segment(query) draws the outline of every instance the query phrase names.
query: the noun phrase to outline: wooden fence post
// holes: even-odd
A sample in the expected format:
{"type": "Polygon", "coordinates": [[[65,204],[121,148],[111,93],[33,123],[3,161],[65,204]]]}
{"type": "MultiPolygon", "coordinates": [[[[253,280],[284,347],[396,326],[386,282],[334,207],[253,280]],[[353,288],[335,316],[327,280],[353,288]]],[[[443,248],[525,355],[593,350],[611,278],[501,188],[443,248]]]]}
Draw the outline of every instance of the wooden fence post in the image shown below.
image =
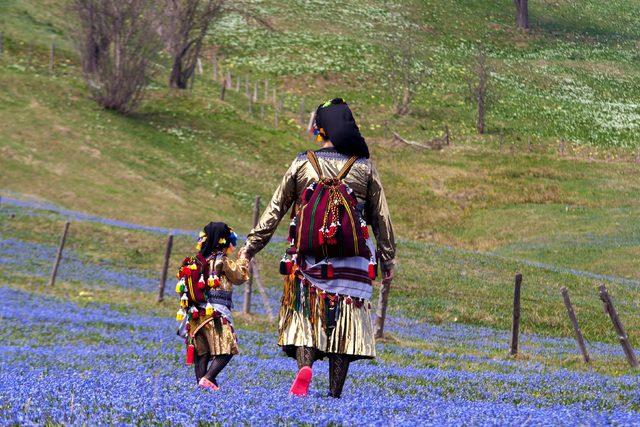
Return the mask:
{"type": "Polygon", "coordinates": [[[277,102],[277,97],[276,88],[274,87],[272,91],[272,102],[275,107],[277,102]]]}
{"type": "Polygon", "coordinates": [[[253,265],[252,269],[252,273],[254,277],[254,282],[258,287],[263,303],[265,310],[270,321],[274,320],[273,312],[265,289],[262,284],[259,271],[259,267],[255,258],[251,262],[253,265]]]}
{"type": "Polygon", "coordinates": [[[267,102],[268,102],[269,88],[269,83],[268,79],[265,79],[264,82],[264,101],[267,102]]]}
{"type": "Polygon", "coordinates": [[[63,232],[56,257],[53,267],[50,279],[49,286],[54,286],[59,266],[62,256],[64,246],[67,238],[70,222],[66,221],[64,227],[63,232]]]}
{"type": "Polygon", "coordinates": [[[310,115],[306,130],[308,134],[309,133],[312,134],[313,125],[315,120],[315,111],[312,111],[310,115]]]}
{"type": "Polygon", "coordinates": [[[247,76],[245,76],[245,96],[248,97],[250,96],[250,86],[249,77],[247,76]]]}
{"type": "Polygon", "coordinates": [[[226,81],[223,81],[221,86],[220,99],[222,101],[224,101],[225,97],[226,89],[226,81]]]}
{"type": "Polygon", "coordinates": [[[278,128],[278,109],[276,105],[274,108],[274,127],[277,128],[278,128]]]}
{"type": "Polygon", "coordinates": [[[512,333],[510,349],[510,354],[513,356],[517,355],[518,351],[519,330],[520,324],[520,313],[521,309],[520,300],[521,292],[522,274],[518,272],[515,277],[514,299],[513,302],[513,312],[512,333]]]}
{"type": "Polygon", "coordinates": [[[53,73],[54,69],[55,57],[55,44],[56,43],[52,42],[50,48],[49,68],[49,72],[52,73],[53,73]]]}
{"type": "MultiPolygon", "coordinates": [[[[251,307],[251,296],[253,285],[255,265],[252,261],[249,267],[250,271],[250,277],[245,288],[244,297],[243,309],[243,313],[250,313],[251,307]]],[[[259,221],[260,209],[260,196],[256,196],[254,203],[253,214],[253,227],[255,227],[259,221]]]]}
{"type": "Polygon", "coordinates": [[[621,345],[628,361],[631,366],[635,368],[638,367],[638,362],[634,353],[623,325],[622,324],[614,307],[605,285],[603,283],[599,287],[599,291],[600,297],[604,304],[605,311],[610,317],[619,339],[621,345]]]}
{"type": "Polygon", "coordinates": [[[33,47],[33,41],[30,41],[28,47],[28,54],[27,65],[26,69],[28,70],[32,68],[33,52],[34,48],[33,47]]]}
{"type": "Polygon", "coordinates": [[[254,102],[258,102],[258,84],[257,80],[254,84],[253,101],[254,102]]]}
{"type": "Polygon", "coordinates": [[[199,75],[202,76],[203,74],[203,67],[202,63],[201,58],[198,57],[196,61],[196,69],[199,75]]]}
{"type": "Polygon", "coordinates": [[[212,60],[213,79],[214,81],[218,81],[218,63],[217,56],[218,55],[214,54],[212,60]]]}
{"type": "Polygon", "coordinates": [[[162,302],[164,298],[164,293],[167,276],[167,273],[171,254],[173,242],[173,235],[169,233],[167,240],[165,251],[163,264],[159,286],[157,302],[162,302]]]}
{"type": "Polygon", "coordinates": [[[564,285],[561,289],[562,296],[570,319],[572,323],[577,343],[582,356],[585,363],[590,363],[590,358],[587,351],[582,333],[578,323],[577,318],[573,309],[569,296],[568,290],[564,285]]]}
{"type": "Polygon", "coordinates": [[[388,299],[391,283],[391,281],[386,282],[382,279],[380,292],[378,300],[378,304],[376,310],[375,333],[374,335],[376,339],[383,338],[384,334],[384,325],[386,317],[386,313],[388,304],[388,299]]]}
{"type": "Polygon", "coordinates": [[[450,134],[448,125],[445,124],[445,145],[450,145],[450,134]]]}
{"type": "Polygon", "coordinates": [[[227,70],[226,79],[226,83],[227,89],[232,89],[232,77],[230,71],[231,70],[227,70]]]}

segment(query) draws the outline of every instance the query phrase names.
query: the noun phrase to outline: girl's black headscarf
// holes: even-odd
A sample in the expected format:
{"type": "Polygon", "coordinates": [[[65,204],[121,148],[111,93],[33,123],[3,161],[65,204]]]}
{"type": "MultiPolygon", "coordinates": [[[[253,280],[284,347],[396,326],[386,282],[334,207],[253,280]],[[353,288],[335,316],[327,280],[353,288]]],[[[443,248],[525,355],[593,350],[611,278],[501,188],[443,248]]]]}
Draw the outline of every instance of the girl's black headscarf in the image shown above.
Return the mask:
{"type": "Polygon", "coordinates": [[[328,102],[319,106],[316,111],[315,120],[317,128],[323,130],[325,139],[329,139],[335,147],[338,152],[348,156],[353,156],[369,158],[369,150],[365,140],[361,134],[349,107],[342,98],[335,98],[328,102]]]}
{"type": "Polygon", "coordinates": [[[200,252],[206,259],[215,251],[217,251],[229,246],[231,231],[232,231],[228,225],[222,222],[211,222],[205,226],[203,230],[206,236],[206,240],[202,245],[200,252]],[[222,244],[218,242],[223,238],[225,239],[225,243],[222,244]]]}

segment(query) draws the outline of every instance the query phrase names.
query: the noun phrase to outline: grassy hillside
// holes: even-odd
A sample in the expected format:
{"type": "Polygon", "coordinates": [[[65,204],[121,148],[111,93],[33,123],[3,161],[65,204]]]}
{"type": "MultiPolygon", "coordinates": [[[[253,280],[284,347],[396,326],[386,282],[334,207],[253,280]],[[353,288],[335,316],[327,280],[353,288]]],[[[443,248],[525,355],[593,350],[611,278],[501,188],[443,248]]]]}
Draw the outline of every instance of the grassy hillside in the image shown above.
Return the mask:
{"type": "Polygon", "coordinates": [[[254,194],[267,198],[296,152],[312,146],[296,122],[299,101],[304,96],[307,109],[330,96],[342,95],[351,102],[383,177],[400,238],[434,242],[631,278],[638,278],[638,224],[627,219],[638,216],[638,170],[635,158],[637,140],[638,72],[634,2],[531,2],[532,32],[514,31],[511,2],[345,2],[329,7],[329,2],[263,1],[255,4],[272,20],[277,31],[268,31],[229,16],[213,28],[204,61],[206,78],[197,79],[192,93],[172,93],[165,88],[166,71],[150,87],[146,101],[139,112],[129,118],[101,110],[87,97],[72,49],[68,13],[62,2],[4,1],[0,22],[6,48],[0,63],[0,144],[2,149],[0,187],[2,193],[39,197],[69,208],[134,222],[192,229],[213,218],[224,218],[246,232],[254,194]],[[268,78],[285,97],[286,113],[274,130],[271,105],[266,105],[263,119],[257,107],[249,118],[245,96],[230,90],[225,102],[218,101],[219,85],[211,82],[208,56],[213,46],[224,55],[223,65],[237,75],[250,75],[252,81],[268,78]],[[394,119],[384,76],[389,64],[385,54],[407,38],[416,47],[415,60],[430,71],[408,117],[394,119]],[[488,54],[494,71],[488,134],[479,138],[473,131],[473,112],[465,102],[467,69],[479,44],[488,54]],[[445,122],[452,130],[453,146],[442,151],[421,151],[390,141],[391,130],[418,142],[441,134],[445,122]],[[59,49],[54,75],[47,73],[48,44],[53,37],[59,49]]]}

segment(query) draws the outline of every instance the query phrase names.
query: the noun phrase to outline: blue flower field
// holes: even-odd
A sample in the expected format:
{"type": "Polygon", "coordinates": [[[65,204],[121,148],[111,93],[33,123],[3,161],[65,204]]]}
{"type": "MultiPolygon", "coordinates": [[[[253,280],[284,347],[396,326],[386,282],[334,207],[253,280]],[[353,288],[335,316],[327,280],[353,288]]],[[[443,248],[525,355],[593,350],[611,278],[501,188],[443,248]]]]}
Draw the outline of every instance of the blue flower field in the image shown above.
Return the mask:
{"type": "MultiPolygon", "coordinates": [[[[559,359],[576,353],[572,339],[525,334],[521,350],[536,360],[517,360],[494,356],[507,347],[509,331],[458,324],[429,324],[401,316],[389,317],[387,329],[396,339],[378,343],[378,360],[353,363],[342,400],[325,398],[328,385],[327,362],[317,362],[311,396],[305,399],[288,396],[288,389],[295,373],[295,362],[283,356],[276,345],[276,326],[256,327],[239,325],[240,353],[219,377],[221,389],[218,393],[197,389],[192,368],[184,365],[184,345],[176,334],[176,323],[170,316],[161,314],[145,301],[79,302],[63,298],[58,293],[19,286],[26,277],[10,273],[30,268],[33,278],[47,279],[49,260],[55,256],[55,247],[17,239],[0,237],[0,266],[4,274],[0,290],[2,305],[0,341],[0,425],[62,424],[66,425],[157,424],[170,425],[221,424],[296,425],[300,424],[435,425],[529,425],[632,425],[640,423],[640,396],[637,392],[637,376],[630,374],[613,376],[582,369],[571,370],[540,363],[541,358],[559,359]]],[[[130,289],[132,298],[154,292],[158,281],[151,272],[107,264],[94,265],[72,250],[66,252],[58,278],[79,293],[112,292],[117,296],[130,289]]],[[[617,345],[591,342],[588,349],[595,358],[623,357],[617,345]]],[[[271,305],[277,308],[278,294],[270,289],[271,305]]],[[[235,292],[236,307],[241,306],[242,292],[235,292]]]]}

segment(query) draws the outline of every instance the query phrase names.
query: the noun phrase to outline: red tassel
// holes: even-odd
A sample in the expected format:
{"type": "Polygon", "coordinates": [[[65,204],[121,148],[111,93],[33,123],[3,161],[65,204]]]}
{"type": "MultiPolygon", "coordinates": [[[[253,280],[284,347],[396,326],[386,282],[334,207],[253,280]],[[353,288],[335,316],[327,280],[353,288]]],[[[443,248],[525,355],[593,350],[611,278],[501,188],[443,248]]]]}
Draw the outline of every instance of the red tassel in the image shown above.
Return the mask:
{"type": "Polygon", "coordinates": [[[199,317],[199,310],[193,310],[191,314],[192,314],[192,318],[193,320],[197,320],[199,317]]]}
{"type": "Polygon", "coordinates": [[[334,275],[334,269],[332,264],[330,263],[328,263],[327,268],[327,278],[329,279],[333,279],[334,275]]]}
{"type": "Polygon", "coordinates": [[[371,280],[374,280],[376,277],[376,266],[371,260],[368,266],[368,275],[371,280]]]}
{"type": "Polygon", "coordinates": [[[366,226],[362,226],[361,229],[362,229],[362,233],[364,240],[369,239],[369,234],[368,227],[366,226]]]}
{"type": "Polygon", "coordinates": [[[195,358],[195,348],[193,344],[189,344],[187,347],[186,360],[186,365],[190,366],[194,364],[195,358]]]}
{"type": "Polygon", "coordinates": [[[287,275],[289,275],[292,273],[293,263],[291,259],[287,259],[285,263],[285,270],[287,275]]]}
{"type": "Polygon", "coordinates": [[[319,230],[318,233],[318,241],[320,245],[323,245],[325,242],[325,237],[323,231],[324,230],[319,230]]]}

